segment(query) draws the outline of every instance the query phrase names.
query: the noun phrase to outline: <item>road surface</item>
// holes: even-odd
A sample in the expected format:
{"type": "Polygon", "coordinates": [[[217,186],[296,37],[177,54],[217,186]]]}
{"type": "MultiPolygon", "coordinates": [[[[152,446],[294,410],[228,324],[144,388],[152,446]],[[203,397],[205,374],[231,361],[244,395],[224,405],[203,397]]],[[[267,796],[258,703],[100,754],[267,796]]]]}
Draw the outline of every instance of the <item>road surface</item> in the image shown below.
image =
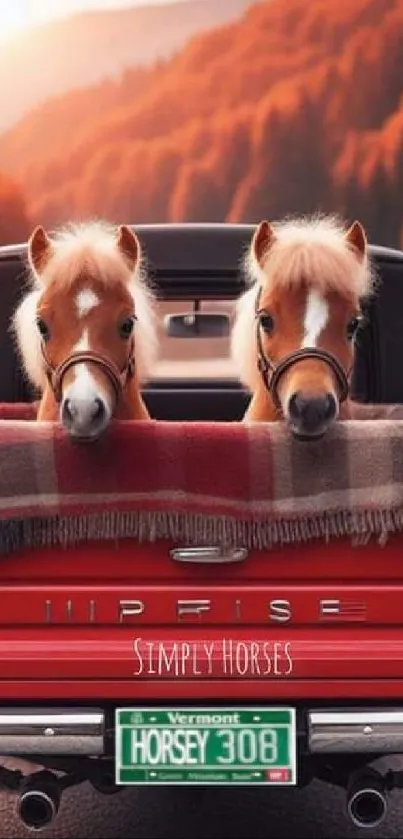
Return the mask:
{"type": "MultiPolygon", "coordinates": [[[[403,792],[393,792],[390,798],[390,806],[387,818],[379,829],[364,831],[355,829],[344,815],[345,796],[343,791],[315,781],[305,790],[277,790],[269,794],[261,790],[185,789],[127,790],[113,797],[101,797],[87,784],[66,793],[57,819],[50,828],[39,834],[44,839],[154,839],[248,839],[270,839],[275,837],[282,839],[335,839],[364,836],[370,839],[399,839],[403,836],[403,792]]],[[[27,839],[35,834],[23,829],[15,816],[16,800],[13,795],[1,794],[0,799],[0,839],[27,839]]]]}

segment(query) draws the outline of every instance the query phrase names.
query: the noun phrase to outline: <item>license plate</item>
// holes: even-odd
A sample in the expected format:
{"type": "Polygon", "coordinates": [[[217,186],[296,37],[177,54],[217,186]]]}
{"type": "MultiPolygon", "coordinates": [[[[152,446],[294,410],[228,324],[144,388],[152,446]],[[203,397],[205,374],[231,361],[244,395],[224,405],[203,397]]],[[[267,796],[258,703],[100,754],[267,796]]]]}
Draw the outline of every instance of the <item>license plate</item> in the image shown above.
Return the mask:
{"type": "Polygon", "coordinates": [[[153,708],[117,709],[115,717],[116,733],[116,784],[121,785],[271,785],[296,785],[296,716],[294,708],[183,708],[153,708]]]}

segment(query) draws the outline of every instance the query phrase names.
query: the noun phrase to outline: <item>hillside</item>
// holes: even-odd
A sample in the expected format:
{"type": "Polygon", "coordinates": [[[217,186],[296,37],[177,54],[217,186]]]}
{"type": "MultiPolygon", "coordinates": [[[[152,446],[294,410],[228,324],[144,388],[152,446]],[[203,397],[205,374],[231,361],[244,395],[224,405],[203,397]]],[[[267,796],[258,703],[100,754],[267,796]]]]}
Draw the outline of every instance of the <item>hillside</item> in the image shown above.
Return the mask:
{"type": "Polygon", "coordinates": [[[173,2],[163,6],[156,6],[150,1],[149,5],[115,10],[95,11],[65,17],[16,35],[12,41],[1,44],[0,61],[0,131],[8,128],[42,100],[80,86],[86,86],[108,77],[114,77],[127,67],[150,64],[156,60],[169,57],[184,44],[192,34],[210,28],[238,16],[253,0],[191,0],[185,3],[173,2]]]}
{"type": "Polygon", "coordinates": [[[254,4],[240,20],[195,36],[178,55],[147,71],[131,70],[117,84],[103,83],[82,93],[70,92],[29,117],[0,142],[0,158],[24,186],[31,219],[50,225],[95,214],[129,222],[231,220],[256,221],[264,216],[278,217],[290,212],[339,211],[349,217],[358,215],[367,226],[371,236],[383,244],[399,245],[403,228],[403,80],[400,69],[403,46],[403,0],[273,0],[254,4]]]}

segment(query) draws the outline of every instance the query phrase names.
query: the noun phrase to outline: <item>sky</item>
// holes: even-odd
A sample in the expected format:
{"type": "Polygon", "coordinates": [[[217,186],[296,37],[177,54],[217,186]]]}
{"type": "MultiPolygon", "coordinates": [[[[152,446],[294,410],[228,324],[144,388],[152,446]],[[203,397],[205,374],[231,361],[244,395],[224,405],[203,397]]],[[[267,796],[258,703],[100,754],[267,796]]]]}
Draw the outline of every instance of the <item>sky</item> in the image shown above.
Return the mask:
{"type": "Polygon", "coordinates": [[[76,13],[85,10],[130,7],[144,5],[162,5],[173,0],[0,0],[0,42],[12,38],[14,34],[30,26],[47,21],[53,18],[76,13]]]}

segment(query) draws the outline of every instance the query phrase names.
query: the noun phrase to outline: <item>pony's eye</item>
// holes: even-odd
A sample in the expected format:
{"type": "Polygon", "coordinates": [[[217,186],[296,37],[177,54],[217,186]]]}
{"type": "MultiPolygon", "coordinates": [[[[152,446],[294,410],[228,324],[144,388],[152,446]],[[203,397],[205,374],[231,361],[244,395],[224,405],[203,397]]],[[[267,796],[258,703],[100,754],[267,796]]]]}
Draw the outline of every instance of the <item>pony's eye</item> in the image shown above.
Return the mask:
{"type": "Polygon", "coordinates": [[[119,326],[119,331],[120,337],[124,339],[128,339],[131,335],[134,327],[135,318],[136,317],[132,316],[125,319],[119,326]]]}
{"type": "Polygon", "coordinates": [[[273,317],[269,314],[264,312],[259,315],[260,325],[265,333],[269,335],[274,331],[275,326],[273,317]]]}
{"type": "Polygon", "coordinates": [[[46,323],[42,318],[38,317],[36,321],[37,328],[39,332],[41,337],[44,341],[48,341],[50,337],[50,332],[49,328],[46,323]]]}
{"type": "Polygon", "coordinates": [[[347,337],[349,341],[352,341],[355,337],[358,330],[361,324],[362,318],[359,316],[354,316],[349,322],[347,326],[347,337]]]}

